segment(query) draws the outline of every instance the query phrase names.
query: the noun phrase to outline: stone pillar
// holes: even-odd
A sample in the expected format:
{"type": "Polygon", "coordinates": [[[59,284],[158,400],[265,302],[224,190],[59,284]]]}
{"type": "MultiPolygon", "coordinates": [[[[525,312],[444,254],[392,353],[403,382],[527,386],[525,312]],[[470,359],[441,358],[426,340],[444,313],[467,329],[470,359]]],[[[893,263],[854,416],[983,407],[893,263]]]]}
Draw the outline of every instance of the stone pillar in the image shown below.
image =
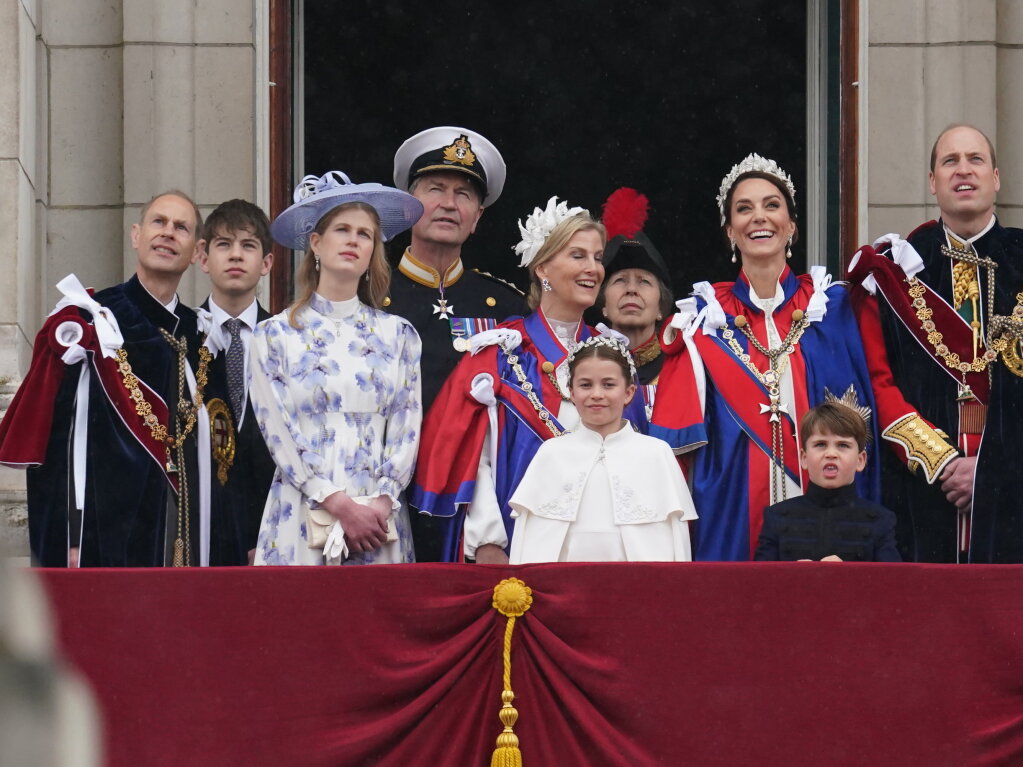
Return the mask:
{"type": "Polygon", "coordinates": [[[1001,140],[996,145],[1000,169],[1001,185],[998,200],[999,219],[1006,225],[1023,228],[1023,143],[1020,139],[1023,134],[1023,19],[1023,4],[1017,0],[998,0],[997,46],[996,51],[997,75],[996,96],[998,115],[998,134],[1001,140]]]}
{"type": "Polygon", "coordinates": [[[985,131],[996,145],[1003,182],[997,211],[1003,224],[1021,226],[1023,213],[1020,207],[1023,169],[1019,142],[1014,140],[1023,124],[1017,86],[1023,76],[1023,8],[1014,0],[860,0],[867,4],[867,167],[864,171],[868,204],[866,232],[870,238],[890,232],[906,234],[922,222],[939,215],[927,185],[930,149],[936,136],[950,123],[969,122],[985,131]]]}
{"type": "MultiPolygon", "coordinates": [[[[137,219],[141,206],[158,192],[172,187],[191,193],[205,216],[219,203],[234,196],[255,200],[255,83],[265,81],[256,74],[254,0],[220,0],[197,3],[193,0],[132,0],[124,5],[124,230],[137,219]]],[[[185,274],[180,291],[181,298],[194,306],[208,295],[209,281],[197,267],[185,274]]],[[[125,249],[124,273],[134,272],[134,253],[125,249]]]]}
{"type": "MultiPolygon", "coordinates": [[[[120,282],[135,271],[135,257],[126,234],[146,201],[159,192],[174,187],[192,195],[204,214],[231,196],[256,200],[256,135],[267,116],[257,115],[256,104],[266,104],[257,88],[268,88],[265,73],[257,71],[257,45],[265,45],[263,0],[0,0],[0,64],[7,76],[0,78],[0,265],[6,278],[0,281],[0,415],[29,364],[32,339],[58,296],[54,284],[71,271],[87,286],[100,288],[120,282]]],[[[27,554],[23,472],[0,468],[0,553],[27,554]]],[[[208,295],[208,281],[197,267],[184,276],[179,294],[182,300],[194,306],[208,295]]]]}
{"type": "MultiPolygon", "coordinates": [[[[0,63],[6,75],[0,79],[0,268],[5,276],[0,282],[0,413],[5,411],[29,359],[32,338],[37,328],[41,294],[40,281],[39,246],[45,239],[46,174],[45,148],[37,138],[46,133],[45,109],[47,65],[44,47],[40,41],[40,15],[37,3],[24,0],[0,0],[0,63]]],[[[0,467],[0,557],[27,554],[27,521],[24,508],[24,478],[22,472],[0,467]]]]}

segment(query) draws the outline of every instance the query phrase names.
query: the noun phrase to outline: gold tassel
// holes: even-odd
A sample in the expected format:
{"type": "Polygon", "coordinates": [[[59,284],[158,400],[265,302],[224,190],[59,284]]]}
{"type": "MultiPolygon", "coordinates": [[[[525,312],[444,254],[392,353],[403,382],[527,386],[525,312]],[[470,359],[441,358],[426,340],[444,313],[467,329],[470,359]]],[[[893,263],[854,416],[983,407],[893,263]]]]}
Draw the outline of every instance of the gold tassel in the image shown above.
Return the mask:
{"type": "Polygon", "coordinates": [[[510,578],[501,581],[494,589],[492,605],[502,614],[508,617],[503,644],[503,678],[502,707],[499,713],[500,720],[504,726],[502,733],[498,736],[495,749],[492,756],[491,767],[522,767],[522,760],[518,738],[512,729],[518,718],[518,712],[512,705],[515,696],[511,688],[511,641],[516,619],[529,610],[532,604],[532,591],[520,579],[510,578]]]}
{"type": "Polygon", "coordinates": [[[184,547],[183,538],[179,537],[175,539],[173,546],[173,554],[172,567],[184,567],[184,554],[183,556],[184,547]]]}

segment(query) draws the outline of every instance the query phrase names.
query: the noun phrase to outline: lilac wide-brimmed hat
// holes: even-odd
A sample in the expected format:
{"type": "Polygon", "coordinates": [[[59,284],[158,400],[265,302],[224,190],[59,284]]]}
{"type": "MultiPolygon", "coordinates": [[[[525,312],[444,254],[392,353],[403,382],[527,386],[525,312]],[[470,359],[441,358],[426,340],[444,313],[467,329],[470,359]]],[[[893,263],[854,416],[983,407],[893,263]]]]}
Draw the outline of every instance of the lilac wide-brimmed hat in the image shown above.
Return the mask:
{"type": "Polygon", "coordinates": [[[345,173],[336,170],[327,172],[321,177],[306,175],[294,190],[294,204],[281,213],[272,223],[271,232],[275,241],[293,250],[303,250],[308,247],[309,237],[322,217],[332,209],[345,203],[362,202],[372,206],[379,217],[382,236],[385,242],[414,225],[423,213],[424,207],[414,196],[398,189],[375,183],[353,184],[345,173]]]}

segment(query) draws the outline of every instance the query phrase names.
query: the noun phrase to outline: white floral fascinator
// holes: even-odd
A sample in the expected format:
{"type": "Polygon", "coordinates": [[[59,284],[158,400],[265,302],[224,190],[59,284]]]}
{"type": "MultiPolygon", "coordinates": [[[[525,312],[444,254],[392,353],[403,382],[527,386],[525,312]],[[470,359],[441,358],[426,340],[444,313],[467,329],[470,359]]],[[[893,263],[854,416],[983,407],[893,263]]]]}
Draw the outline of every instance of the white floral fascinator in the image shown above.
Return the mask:
{"type": "Polygon", "coordinates": [[[520,267],[528,267],[554,228],[563,221],[571,217],[588,211],[581,207],[575,207],[569,208],[566,201],[559,202],[555,196],[548,200],[545,210],[538,207],[526,218],[525,224],[519,219],[518,224],[522,240],[514,247],[514,251],[521,256],[520,267]]]}

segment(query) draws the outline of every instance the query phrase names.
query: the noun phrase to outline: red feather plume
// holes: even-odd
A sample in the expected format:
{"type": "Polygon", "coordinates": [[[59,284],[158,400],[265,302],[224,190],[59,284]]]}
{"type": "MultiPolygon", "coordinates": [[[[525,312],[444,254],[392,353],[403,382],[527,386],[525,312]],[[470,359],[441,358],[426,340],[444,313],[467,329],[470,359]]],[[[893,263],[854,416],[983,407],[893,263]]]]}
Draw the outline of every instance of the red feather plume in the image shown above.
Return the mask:
{"type": "Polygon", "coordinates": [[[628,238],[632,238],[643,229],[648,217],[649,200],[645,195],[638,193],[634,188],[622,187],[613,192],[604,203],[602,220],[607,231],[608,240],[618,235],[623,235],[628,238]]]}

